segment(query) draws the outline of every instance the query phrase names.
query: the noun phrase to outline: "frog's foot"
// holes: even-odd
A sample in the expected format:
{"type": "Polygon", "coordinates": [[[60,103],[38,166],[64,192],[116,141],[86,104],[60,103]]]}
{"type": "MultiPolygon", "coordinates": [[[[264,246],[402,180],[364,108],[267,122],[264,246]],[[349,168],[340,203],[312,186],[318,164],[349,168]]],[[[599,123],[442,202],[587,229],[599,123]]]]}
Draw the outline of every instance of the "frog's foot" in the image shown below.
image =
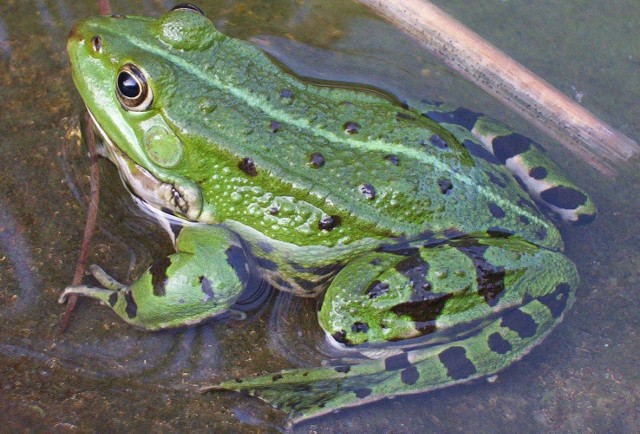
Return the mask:
{"type": "Polygon", "coordinates": [[[576,224],[589,224],[596,218],[597,211],[595,205],[587,193],[567,178],[553,161],[544,154],[542,148],[528,137],[508,130],[502,125],[488,118],[483,116],[476,123],[472,132],[481,142],[511,173],[526,189],[531,197],[550,211],[551,216],[559,220],[576,224]]]}
{"type": "MultiPolygon", "coordinates": [[[[66,288],[58,300],[62,303],[71,295],[84,296],[100,300],[109,306],[128,323],[149,330],[155,330],[195,324],[221,313],[228,311],[250,280],[249,265],[253,259],[246,252],[236,235],[221,227],[187,227],[181,231],[176,241],[177,252],[156,262],[136,281],[128,286],[123,285],[95,265],[90,268],[91,273],[105,288],[81,285],[66,288]]],[[[232,315],[237,316],[233,310],[232,315]]]]}
{"type": "Polygon", "coordinates": [[[452,108],[442,105],[423,102],[417,105],[424,115],[439,123],[455,136],[457,140],[465,146],[475,158],[485,159],[494,164],[503,164],[528,192],[531,197],[550,211],[551,216],[559,220],[576,224],[587,224],[595,219],[597,212],[596,207],[587,193],[564,176],[561,171],[543,152],[539,145],[530,138],[512,131],[498,122],[482,114],[463,108],[452,108]]]}
{"type": "Polygon", "coordinates": [[[344,268],[330,285],[319,314],[321,324],[332,338],[346,346],[369,342],[368,348],[380,349],[383,342],[392,351],[360,364],[306,369],[294,369],[248,379],[227,381],[215,388],[239,391],[256,396],[289,413],[292,422],[320,415],[339,408],[364,404],[387,396],[428,391],[494,374],[520,358],[543,339],[561,319],[564,312],[572,303],[577,282],[576,267],[561,254],[538,248],[519,239],[460,240],[428,249],[416,248],[409,256],[390,253],[366,254],[344,268]],[[401,339],[419,336],[432,333],[431,340],[415,339],[399,343],[401,339]]]}
{"type": "Polygon", "coordinates": [[[70,286],[66,288],[59,297],[58,301],[61,305],[66,302],[69,296],[82,296],[97,299],[106,303],[110,303],[110,299],[113,300],[113,297],[117,297],[117,292],[127,287],[108,274],[100,267],[98,265],[92,264],[89,268],[89,273],[105,288],[84,285],[70,286]]]}

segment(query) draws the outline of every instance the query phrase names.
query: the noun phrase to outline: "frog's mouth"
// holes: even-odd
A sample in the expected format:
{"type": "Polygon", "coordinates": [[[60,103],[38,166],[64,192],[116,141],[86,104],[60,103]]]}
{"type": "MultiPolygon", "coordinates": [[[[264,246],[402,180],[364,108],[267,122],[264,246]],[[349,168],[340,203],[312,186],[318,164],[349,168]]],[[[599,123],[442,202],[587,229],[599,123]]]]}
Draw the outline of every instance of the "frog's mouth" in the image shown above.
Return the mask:
{"type": "Polygon", "coordinates": [[[166,182],[153,175],[150,171],[139,165],[121,150],[110,138],[96,120],[92,113],[88,110],[95,127],[103,139],[105,145],[98,147],[98,153],[113,162],[116,166],[123,182],[130,192],[144,205],[152,211],[158,211],[176,218],[189,220],[193,222],[199,221],[202,211],[202,201],[200,191],[196,188],[180,185],[174,182],[166,182]]]}

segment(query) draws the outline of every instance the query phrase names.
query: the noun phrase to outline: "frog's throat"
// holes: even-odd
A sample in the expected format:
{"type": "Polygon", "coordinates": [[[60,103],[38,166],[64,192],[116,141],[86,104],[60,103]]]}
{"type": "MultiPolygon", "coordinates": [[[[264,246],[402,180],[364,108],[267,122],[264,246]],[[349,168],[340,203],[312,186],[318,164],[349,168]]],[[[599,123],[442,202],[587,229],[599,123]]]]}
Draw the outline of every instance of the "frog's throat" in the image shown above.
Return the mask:
{"type": "Polygon", "coordinates": [[[176,182],[167,182],[160,179],[143,167],[137,164],[115,144],[96,120],[92,113],[88,110],[93,122],[103,139],[106,146],[100,149],[100,154],[110,160],[117,166],[120,177],[132,194],[136,197],[147,207],[175,217],[187,219],[194,222],[199,221],[203,208],[201,193],[195,186],[180,184],[176,182]]]}

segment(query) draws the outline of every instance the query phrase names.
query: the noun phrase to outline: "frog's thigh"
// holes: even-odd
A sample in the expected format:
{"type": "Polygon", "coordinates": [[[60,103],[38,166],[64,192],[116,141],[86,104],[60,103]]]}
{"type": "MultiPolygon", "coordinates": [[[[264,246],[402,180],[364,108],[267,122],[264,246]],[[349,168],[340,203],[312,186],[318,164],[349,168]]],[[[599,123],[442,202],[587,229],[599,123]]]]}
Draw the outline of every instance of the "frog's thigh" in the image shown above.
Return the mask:
{"type": "Polygon", "coordinates": [[[376,252],[363,255],[343,269],[336,277],[328,289],[319,313],[320,326],[337,342],[348,345],[400,340],[452,329],[453,339],[486,326],[489,321],[499,318],[498,324],[505,326],[499,332],[508,342],[520,336],[524,341],[517,344],[527,346],[540,340],[559,319],[566,307],[571,303],[578,280],[574,265],[560,253],[544,250],[518,239],[466,240],[428,248],[422,247],[413,249],[411,256],[376,252]]]}
{"type": "MultiPolygon", "coordinates": [[[[115,312],[128,322],[144,329],[153,330],[188,325],[200,322],[214,315],[227,311],[236,300],[249,281],[251,258],[242,246],[238,237],[224,228],[212,226],[184,227],[176,240],[177,252],[157,261],[130,285],[119,288],[109,285],[106,289],[86,287],[72,287],[65,290],[66,295],[75,294],[97,298],[108,304],[115,312]]],[[[99,280],[104,284],[105,277],[98,275],[99,280]]]]}

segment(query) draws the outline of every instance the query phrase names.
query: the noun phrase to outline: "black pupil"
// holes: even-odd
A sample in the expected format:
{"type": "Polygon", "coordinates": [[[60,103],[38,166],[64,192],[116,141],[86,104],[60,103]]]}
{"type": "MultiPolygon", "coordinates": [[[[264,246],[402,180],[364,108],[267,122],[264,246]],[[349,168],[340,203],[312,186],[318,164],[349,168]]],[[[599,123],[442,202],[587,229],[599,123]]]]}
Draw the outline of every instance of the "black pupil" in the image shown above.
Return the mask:
{"type": "Polygon", "coordinates": [[[118,79],[118,87],[122,95],[129,98],[135,98],[139,95],[141,91],[140,86],[137,80],[128,72],[123,71],[119,74],[118,79]]]}

